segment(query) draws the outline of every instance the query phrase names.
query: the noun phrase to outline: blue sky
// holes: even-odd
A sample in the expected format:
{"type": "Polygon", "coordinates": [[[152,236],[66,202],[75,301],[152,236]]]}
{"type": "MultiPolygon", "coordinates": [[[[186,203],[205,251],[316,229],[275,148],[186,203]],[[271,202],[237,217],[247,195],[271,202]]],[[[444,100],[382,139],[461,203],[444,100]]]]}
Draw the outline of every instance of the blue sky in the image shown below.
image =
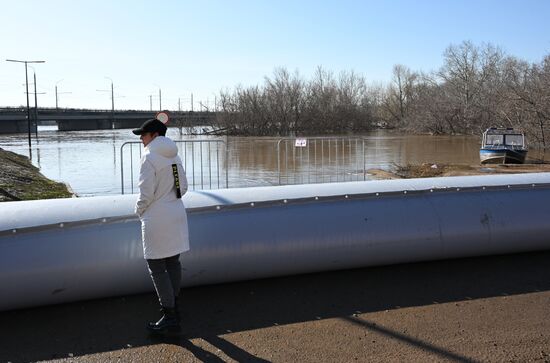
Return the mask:
{"type": "Polygon", "coordinates": [[[36,65],[37,80],[40,105],[55,107],[55,84],[60,92],[59,101],[61,107],[111,108],[110,93],[95,91],[110,89],[110,77],[115,85],[115,108],[149,109],[149,95],[153,95],[154,109],[158,107],[158,88],[162,88],[162,107],[177,110],[179,97],[184,109],[189,109],[190,93],[194,95],[196,110],[199,101],[213,103],[215,94],[221,89],[231,89],[240,84],[245,86],[263,83],[264,77],[271,75],[275,67],[283,67],[309,77],[319,65],[330,71],[355,70],[373,83],[390,81],[393,64],[403,64],[414,70],[430,71],[441,67],[444,49],[468,39],[478,45],[487,42],[501,47],[506,53],[533,62],[540,62],[550,51],[550,0],[466,0],[324,1],[250,0],[158,1],[0,0],[0,106],[25,105],[23,64],[5,63],[5,59],[46,60],[45,64],[36,65]]]}

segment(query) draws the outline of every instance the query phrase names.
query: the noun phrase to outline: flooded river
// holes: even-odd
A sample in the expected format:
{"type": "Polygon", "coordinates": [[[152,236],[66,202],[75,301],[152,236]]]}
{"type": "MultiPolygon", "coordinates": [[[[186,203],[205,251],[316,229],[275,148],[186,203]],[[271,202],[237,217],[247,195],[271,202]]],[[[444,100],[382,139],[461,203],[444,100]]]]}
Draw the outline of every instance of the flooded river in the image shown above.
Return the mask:
{"type": "MultiPolygon", "coordinates": [[[[167,136],[179,141],[180,155],[184,161],[192,189],[214,189],[220,187],[239,187],[370,179],[364,171],[373,168],[392,170],[397,165],[427,163],[479,164],[479,138],[467,136],[441,136],[409,135],[383,130],[357,135],[326,138],[310,138],[297,142],[295,138],[284,139],[269,137],[232,137],[194,136],[170,127],[167,136]],[[198,140],[209,140],[199,144],[198,140]]],[[[124,183],[124,193],[136,193],[141,149],[139,144],[127,144],[121,154],[121,146],[126,143],[140,140],[128,130],[110,130],[58,132],[55,126],[41,126],[38,132],[38,139],[33,135],[33,146],[29,152],[27,134],[0,135],[0,148],[31,157],[33,163],[49,178],[67,183],[80,196],[120,194],[124,183]]]]}

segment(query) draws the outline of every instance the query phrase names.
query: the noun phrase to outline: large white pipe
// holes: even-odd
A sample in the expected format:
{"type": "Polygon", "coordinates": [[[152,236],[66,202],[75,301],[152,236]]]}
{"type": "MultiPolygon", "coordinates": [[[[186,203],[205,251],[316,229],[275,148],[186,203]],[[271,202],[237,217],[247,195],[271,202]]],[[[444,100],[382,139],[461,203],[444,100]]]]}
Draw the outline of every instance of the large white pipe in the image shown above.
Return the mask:
{"type": "MultiPolygon", "coordinates": [[[[181,259],[184,269],[184,286],[224,282],[300,273],[427,260],[550,249],[550,173],[437,178],[231,189],[188,193],[183,199],[188,210],[191,248],[181,259]]],[[[86,299],[153,291],[142,253],[139,221],[132,213],[136,195],[0,203],[0,310],[19,308],[86,299]]]]}

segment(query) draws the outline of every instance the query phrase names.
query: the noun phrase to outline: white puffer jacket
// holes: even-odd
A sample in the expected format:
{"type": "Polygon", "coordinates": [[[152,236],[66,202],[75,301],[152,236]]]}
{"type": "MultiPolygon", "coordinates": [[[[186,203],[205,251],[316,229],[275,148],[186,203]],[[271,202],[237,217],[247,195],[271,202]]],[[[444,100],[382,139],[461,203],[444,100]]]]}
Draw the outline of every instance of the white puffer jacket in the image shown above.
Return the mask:
{"type": "Polygon", "coordinates": [[[178,150],[176,144],[168,138],[159,135],[148,144],[141,159],[139,182],[140,193],[135,208],[135,213],[139,215],[141,222],[144,257],[148,259],[157,259],[169,257],[189,250],[189,243],[187,219],[185,208],[182,199],[177,199],[172,168],[172,164],[177,164],[180,183],[181,196],[186,193],[188,186],[184,169],[181,160],[177,154],[178,150]]]}

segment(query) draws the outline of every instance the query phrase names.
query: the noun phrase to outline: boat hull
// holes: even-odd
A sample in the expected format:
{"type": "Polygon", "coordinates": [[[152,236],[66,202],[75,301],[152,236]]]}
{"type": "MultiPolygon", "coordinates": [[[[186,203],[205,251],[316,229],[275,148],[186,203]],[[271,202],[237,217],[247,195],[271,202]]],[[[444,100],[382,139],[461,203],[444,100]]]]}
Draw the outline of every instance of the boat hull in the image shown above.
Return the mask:
{"type": "Polygon", "coordinates": [[[499,149],[480,149],[480,158],[481,164],[523,164],[525,161],[527,153],[527,150],[521,150],[499,149]]]}

